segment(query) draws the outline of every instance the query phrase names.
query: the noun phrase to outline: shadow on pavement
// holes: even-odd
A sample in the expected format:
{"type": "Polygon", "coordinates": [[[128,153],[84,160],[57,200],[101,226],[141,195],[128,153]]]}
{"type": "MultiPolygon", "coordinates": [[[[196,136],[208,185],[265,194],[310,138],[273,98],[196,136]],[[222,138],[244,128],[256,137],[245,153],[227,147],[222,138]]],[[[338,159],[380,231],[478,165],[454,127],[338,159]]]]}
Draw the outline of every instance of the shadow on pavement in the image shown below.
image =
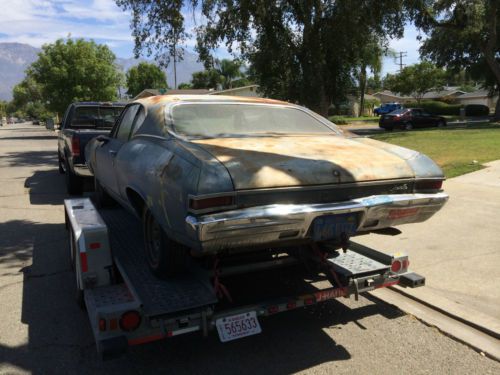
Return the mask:
{"type": "MultiPolygon", "coordinates": [[[[342,329],[342,326],[352,322],[365,329],[360,321],[365,317],[381,314],[388,319],[394,319],[404,315],[400,311],[379,301],[352,309],[338,301],[332,301],[310,308],[262,319],[263,334],[224,344],[220,343],[215,332],[211,332],[208,338],[202,338],[200,334],[192,334],[131,348],[128,354],[116,360],[103,362],[98,358],[87,314],[78,308],[75,301],[76,284],[70,266],[67,244],[67,235],[63,224],[43,224],[30,221],[10,221],[0,225],[0,277],[22,273],[23,277],[21,323],[28,326],[28,342],[16,348],[0,344],[0,363],[29,371],[34,374],[73,373],[197,373],[212,374],[255,373],[289,373],[301,371],[327,362],[348,360],[352,357],[345,347],[336,343],[324,329],[342,329]]],[[[14,327],[20,323],[13,321],[14,327]]]]}
{"type": "Polygon", "coordinates": [[[50,166],[57,167],[58,163],[57,155],[57,151],[29,151],[27,152],[9,152],[4,155],[0,156],[0,160],[3,159],[6,164],[13,167],[50,166]]]}
{"type": "Polygon", "coordinates": [[[5,140],[20,140],[24,141],[29,140],[37,141],[44,140],[50,140],[57,139],[57,135],[53,134],[55,135],[34,135],[28,136],[8,137],[0,137],[0,141],[5,140]]]}
{"type": "Polygon", "coordinates": [[[25,180],[24,187],[29,189],[29,193],[30,203],[36,205],[47,205],[45,204],[56,205],[63,204],[64,199],[68,198],[65,186],[64,175],[60,174],[57,169],[52,169],[48,170],[43,170],[37,171],[30,177],[25,180]]]}

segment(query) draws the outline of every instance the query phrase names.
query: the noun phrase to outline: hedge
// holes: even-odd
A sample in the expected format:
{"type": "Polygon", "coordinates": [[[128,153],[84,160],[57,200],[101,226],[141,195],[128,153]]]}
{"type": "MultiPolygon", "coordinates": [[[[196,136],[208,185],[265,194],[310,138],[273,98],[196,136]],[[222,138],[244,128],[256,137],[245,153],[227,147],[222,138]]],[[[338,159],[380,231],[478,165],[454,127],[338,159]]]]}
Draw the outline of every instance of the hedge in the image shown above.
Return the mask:
{"type": "Polygon", "coordinates": [[[348,122],[344,117],[340,116],[333,116],[329,117],[329,119],[330,121],[337,125],[343,125],[348,124],[348,122]]]}
{"type": "Polygon", "coordinates": [[[460,115],[460,109],[463,106],[459,104],[452,104],[452,105],[437,101],[422,101],[420,104],[416,102],[408,103],[403,106],[410,108],[421,108],[430,113],[436,115],[452,115],[456,116],[460,115]]]}

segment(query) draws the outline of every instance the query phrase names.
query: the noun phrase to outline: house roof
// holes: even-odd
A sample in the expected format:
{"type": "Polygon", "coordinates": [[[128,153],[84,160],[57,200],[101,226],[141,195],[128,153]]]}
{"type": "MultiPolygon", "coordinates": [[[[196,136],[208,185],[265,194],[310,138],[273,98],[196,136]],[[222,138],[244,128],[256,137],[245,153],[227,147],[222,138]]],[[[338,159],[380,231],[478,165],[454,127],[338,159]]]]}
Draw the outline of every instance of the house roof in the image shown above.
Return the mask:
{"type": "Polygon", "coordinates": [[[424,94],[422,98],[425,99],[437,99],[453,95],[461,96],[461,95],[465,94],[465,92],[461,90],[453,89],[443,89],[445,90],[434,91],[430,91],[424,94]]]}
{"type": "Polygon", "coordinates": [[[257,90],[259,87],[259,85],[256,84],[250,85],[233,88],[219,91],[213,91],[207,94],[212,95],[223,95],[225,94],[239,92],[239,91],[252,90],[250,91],[257,90]]]}
{"type": "Polygon", "coordinates": [[[410,97],[401,96],[396,93],[393,92],[388,90],[385,90],[372,94],[372,96],[379,98],[379,97],[384,96],[393,97],[395,100],[396,101],[400,100],[411,99],[410,97]]]}
{"type": "Polygon", "coordinates": [[[489,92],[489,90],[483,89],[479,90],[477,90],[472,92],[466,93],[460,96],[458,99],[477,98],[486,98],[490,97],[489,92]]]}

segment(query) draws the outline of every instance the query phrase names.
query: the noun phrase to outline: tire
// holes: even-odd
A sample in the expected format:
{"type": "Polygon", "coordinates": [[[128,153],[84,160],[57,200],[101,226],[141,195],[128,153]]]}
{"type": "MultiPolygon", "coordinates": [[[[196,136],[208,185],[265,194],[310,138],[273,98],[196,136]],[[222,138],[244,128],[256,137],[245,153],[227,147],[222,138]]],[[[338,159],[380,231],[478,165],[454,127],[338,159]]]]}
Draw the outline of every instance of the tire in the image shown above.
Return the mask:
{"type": "Polygon", "coordinates": [[[114,200],[104,189],[97,179],[94,176],[94,185],[95,191],[93,196],[95,205],[99,208],[109,207],[114,206],[116,202],[114,200]]]}
{"type": "Polygon", "coordinates": [[[67,191],[70,195],[81,195],[83,192],[83,179],[79,176],[75,175],[71,170],[67,161],[66,159],[65,164],[65,170],[66,168],[65,176],[67,191]]]}
{"type": "Polygon", "coordinates": [[[63,162],[61,158],[60,154],[58,154],[58,169],[60,174],[64,174],[65,173],[63,165],[63,162]]]}
{"type": "Polygon", "coordinates": [[[389,127],[385,128],[386,131],[391,132],[393,131],[393,127],[389,127]]]}
{"type": "Polygon", "coordinates": [[[438,120],[437,127],[441,128],[446,126],[446,123],[444,121],[440,120],[439,122],[438,120]]]}
{"type": "Polygon", "coordinates": [[[169,239],[162,228],[148,209],[145,209],[143,215],[143,225],[146,259],[149,267],[154,275],[161,278],[170,278],[180,274],[185,271],[187,259],[187,249],[183,246],[169,239]]]}
{"type": "Polygon", "coordinates": [[[409,123],[405,123],[403,126],[403,129],[405,130],[409,130],[408,131],[413,129],[414,128],[412,123],[411,122],[407,122],[409,123]]]}

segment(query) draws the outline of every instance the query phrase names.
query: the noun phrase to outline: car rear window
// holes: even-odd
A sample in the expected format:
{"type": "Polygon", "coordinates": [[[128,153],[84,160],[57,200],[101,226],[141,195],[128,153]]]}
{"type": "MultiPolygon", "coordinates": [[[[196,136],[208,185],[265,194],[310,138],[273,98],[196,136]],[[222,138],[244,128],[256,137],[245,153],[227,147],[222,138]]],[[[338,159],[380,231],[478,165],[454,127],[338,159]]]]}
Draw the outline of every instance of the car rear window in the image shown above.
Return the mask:
{"type": "Polygon", "coordinates": [[[87,128],[98,128],[111,129],[122,111],[124,107],[112,106],[80,106],[75,108],[75,111],[72,117],[70,127],[87,128]]]}
{"type": "Polygon", "coordinates": [[[174,107],[172,115],[174,131],[179,134],[188,136],[203,137],[239,136],[299,134],[336,134],[334,124],[328,126],[313,116],[301,110],[289,107],[274,106],[268,105],[230,104],[211,103],[209,104],[183,104],[174,107]]]}

